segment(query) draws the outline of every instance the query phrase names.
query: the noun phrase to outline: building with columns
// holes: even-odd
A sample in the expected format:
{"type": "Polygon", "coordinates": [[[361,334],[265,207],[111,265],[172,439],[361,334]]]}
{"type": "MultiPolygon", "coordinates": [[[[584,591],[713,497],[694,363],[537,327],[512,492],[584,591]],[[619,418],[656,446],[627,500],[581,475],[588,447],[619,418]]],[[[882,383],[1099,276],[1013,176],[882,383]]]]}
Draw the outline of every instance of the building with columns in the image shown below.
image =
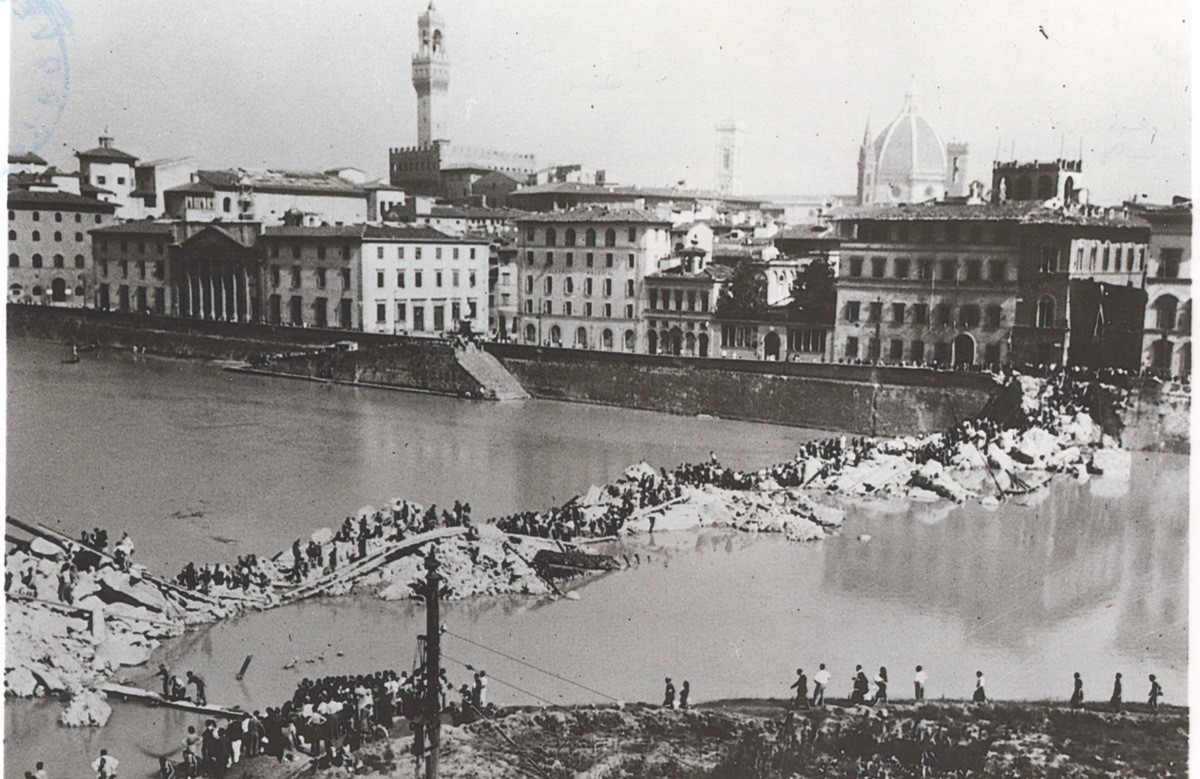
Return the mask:
{"type": "Polygon", "coordinates": [[[643,314],[644,278],[659,268],[659,261],[671,255],[670,221],[648,212],[634,209],[583,208],[566,211],[530,214],[518,220],[519,317],[515,318],[511,330],[520,342],[577,348],[646,353],[648,349],[643,314]]]}

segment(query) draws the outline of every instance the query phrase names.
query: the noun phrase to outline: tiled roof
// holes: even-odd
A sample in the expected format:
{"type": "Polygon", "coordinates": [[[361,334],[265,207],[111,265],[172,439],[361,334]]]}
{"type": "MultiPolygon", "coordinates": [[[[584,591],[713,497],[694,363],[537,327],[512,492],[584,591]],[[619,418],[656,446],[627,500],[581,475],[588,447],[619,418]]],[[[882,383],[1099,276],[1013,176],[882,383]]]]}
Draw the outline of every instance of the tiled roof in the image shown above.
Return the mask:
{"type": "Polygon", "coordinates": [[[113,213],[117,205],[61,191],[33,191],[21,189],[15,189],[8,192],[8,208],[58,207],[64,210],[71,210],[113,213]]]}
{"type": "Polygon", "coordinates": [[[88,231],[94,234],[128,234],[151,235],[174,238],[173,224],[169,222],[156,222],[144,220],[111,224],[88,231]]]}
{"type": "Polygon", "coordinates": [[[648,275],[646,279],[661,278],[666,278],[690,280],[725,281],[733,277],[735,270],[730,266],[715,264],[710,264],[699,271],[685,273],[681,265],[656,272],[648,275]]]}
{"type": "Polygon", "coordinates": [[[362,238],[364,225],[353,225],[292,226],[286,225],[268,226],[264,228],[263,238],[362,238]]]}
{"type": "Polygon", "coordinates": [[[97,147],[83,152],[75,152],[75,156],[81,158],[86,158],[96,160],[114,162],[127,162],[131,164],[135,162],[138,158],[135,156],[111,147],[97,147]]]}
{"type": "Polygon", "coordinates": [[[179,193],[202,194],[212,195],[216,192],[210,184],[200,181],[193,181],[191,182],[166,189],[165,192],[179,193]]]}
{"type": "Polygon", "coordinates": [[[812,224],[795,224],[782,228],[774,238],[777,240],[781,239],[790,240],[812,240],[829,239],[836,240],[837,236],[832,227],[828,225],[812,224]]]}
{"type": "Polygon", "coordinates": [[[85,195],[85,193],[94,195],[105,194],[111,195],[116,193],[104,188],[96,186],[85,181],[80,182],[80,193],[85,195]]]}
{"type": "Polygon", "coordinates": [[[439,217],[474,219],[506,219],[515,220],[528,216],[529,212],[517,209],[478,207],[480,206],[432,206],[430,216],[439,217]]]}
{"type": "Polygon", "coordinates": [[[366,225],[364,236],[364,240],[387,240],[437,242],[470,243],[487,243],[491,239],[484,237],[461,237],[449,235],[433,227],[425,225],[366,225]]]}
{"type": "Polygon", "coordinates": [[[628,208],[622,209],[614,209],[591,207],[552,212],[530,213],[518,219],[519,222],[549,223],[627,223],[670,224],[669,220],[644,210],[628,208]]]}
{"type": "Polygon", "coordinates": [[[518,196],[540,194],[560,194],[610,195],[614,197],[645,197],[686,199],[721,199],[721,196],[714,192],[668,187],[640,187],[629,185],[619,185],[591,184],[576,182],[554,182],[545,184],[527,186],[512,194],[518,196]]]}
{"type": "Polygon", "coordinates": [[[46,166],[48,162],[32,152],[16,153],[10,153],[8,156],[8,164],[24,164],[46,166]]]}
{"type": "Polygon", "coordinates": [[[1090,214],[1069,209],[1047,207],[1040,201],[1012,201],[1000,204],[957,204],[935,203],[874,207],[849,207],[835,210],[830,217],[834,221],[1011,221],[1026,224],[1062,224],[1067,225],[1145,227],[1146,223],[1140,219],[1118,215],[1109,217],[1100,212],[1090,214]]]}
{"type": "Polygon", "coordinates": [[[362,197],[365,191],[362,187],[337,176],[318,172],[305,171],[224,169],[226,170],[201,170],[196,173],[197,180],[205,182],[215,188],[226,190],[237,189],[242,182],[246,182],[257,191],[277,193],[296,193],[362,197]]]}

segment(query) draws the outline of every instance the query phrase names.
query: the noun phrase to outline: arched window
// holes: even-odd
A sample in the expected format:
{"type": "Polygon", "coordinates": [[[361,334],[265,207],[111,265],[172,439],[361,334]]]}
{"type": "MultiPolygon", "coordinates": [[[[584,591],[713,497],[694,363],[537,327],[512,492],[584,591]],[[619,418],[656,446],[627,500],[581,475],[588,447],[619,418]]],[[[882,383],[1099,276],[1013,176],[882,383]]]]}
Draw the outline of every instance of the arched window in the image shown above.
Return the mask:
{"type": "Polygon", "coordinates": [[[53,302],[66,302],[67,290],[66,282],[60,278],[56,278],[52,280],[51,289],[51,298],[53,302]]]}
{"type": "Polygon", "coordinates": [[[8,233],[8,241],[12,241],[16,240],[17,236],[15,231],[13,230],[9,230],[8,233]]]}
{"type": "Polygon", "coordinates": [[[573,294],[574,289],[573,284],[573,277],[566,277],[564,284],[564,290],[566,294],[573,294]]]}
{"type": "Polygon", "coordinates": [[[31,264],[33,268],[43,268],[43,257],[39,254],[34,254],[32,258],[32,262],[31,264]]]}
{"type": "Polygon", "coordinates": [[[1052,177],[1048,175],[1043,175],[1039,177],[1037,185],[1037,198],[1040,200],[1047,200],[1055,196],[1055,186],[1052,177]]]}
{"type": "Polygon", "coordinates": [[[1190,333],[1191,329],[1191,317],[1190,313],[1191,309],[1191,301],[1189,300],[1184,302],[1180,308],[1178,316],[1178,323],[1177,330],[1186,333],[1190,333]]]}
{"type": "Polygon", "coordinates": [[[614,247],[616,244],[616,233],[615,229],[610,228],[605,231],[605,247],[614,247]]]}
{"type": "Polygon", "coordinates": [[[626,297],[634,297],[635,288],[634,279],[628,279],[626,283],[626,297]]]}
{"type": "Polygon", "coordinates": [[[525,338],[526,342],[533,343],[536,341],[536,328],[532,323],[528,323],[525,328],[525,338]]]}
{"type": "Polygon", "coordinates": [[[75,268],[80,269],[85,268],[85,257],[81,254],[77,254],[74,258],[75,268]]]}
{"type": "Polygon", "coordinates": [[[585,234],[585,242],[586,246],[593,247],[596,245],[596,233],[594,229],[588,228],[585,234]]]}
{"type": "MultiPolygon", "coordinates": [[[[635,332],[631,329],[627,329],[624,334],[624,347],[625,351],[632,352],[635,350],[635,332]]],[[[653,331],[651,331],[651,335],[653,335],[653,331]]]]}
{"type": "Polygon", "coordinates": [[[54,239],[54,241],[59,242],[63,241],[62,240],[62,233],[59,231],[55,231],[53,235],[54,239]]]}
{"type": "Polygon", "coordinates": [[[225,197],[222,202],[222,208],[225,213],[230,213],[232,203],[231,198],[225,197]]]}
{"type": "Polygon", "coordinates": [[[557,243],[557,234],[555,228],[547,228],[545,236],[545,244],[548,246],[555,246],[557,243]]]}
{"type": "Polygon", "coordinates": [[[40,241],[40,232],[36,230],[32,232],[31,236],[31,240],[36,241],[40,241]]]}
{"type": "Polygon", "coordinates": [[[565,231],[564,238],[564,245],[569,246],[576,246],[576,234],[574,229],[569,228],[565,231]]]}
{"type": "Polygon", "coordinates": [[[55,221],[60,223],[63,221],[62,218],[62,213],[60,212],[56,212],[55,215],[55,221]]]}
{"type": "Polygon", "coordinates": [[[9,262],[8,267],[13,268],[18,268],[20,265],[19,259],[19,255],[15,254],[9,254],[9,262]]]}
{"type": "Polygon", "coordinates": [[[561,346],[561,328],[557,325],[553,325],[550,330],[550,341],[553,346],[561,346]]]}
{"type": "Polygon", "coordinates": [[[74,294],[77,296],[83,296],[85,291],[83,285],[77,285],[74,289],[74,294]]]}
{"type": "Polygon", "coordinates": [[[1037,301],[1036,318],[1036,327],[1041,328],[1051,328],[1055,326],[1055,310],[1056,306],[1054,298],[1050,296],[1044,296],[1037,301]]]}
{"type": "Polygon", "coordinates": [[[40,286],[34,286],[32,289],[32,294],[35,298],[39,298],[43,296],[44,292],[43,288],[40,286]]]}
{"type": "Polygon", "coordinates": [[[574,344],[576,348],[586,349],[588,345],[588,340],[586,328],[580,327],[576,331],[574,344]]]}
{"type": "Polygon", "coordinates": [[[80,242],[84,241],[83,234],[79,232],[75,233],[75,240],[76,242],[80,242]]]}
{"type": "Polygon", "coordinates": [[[688,356],[695,356],[696,352],[696,337],[694,333],[688,332],[685,337],[685,348],[684,353],[688,356]]]}
{"type": "Polygon", "coordinates": [[[611,350],[613,347],[613,334],[611,330],[607,328],[602,331],[602,348],[606,350],[611,350]]]}
{"type": "Polygon", "coordinates": [[[55,254],[52,260],[54,268],[64,268],[65,264],[63,255],[59,254],[55,254]]]}
{"type": "MultiPolygon", "coordinates": [[[[657,354],[658,350],[658,333],[651,329],[648,333],[648,353],[652,355],[657,354]]],[[[627,331],[627,340],[629,334],[633,331],[627,331]]]]}
{"type": "Polygon", "coordinates": [[[1156,329],[1168,331],[1174,329],[1176,322],[1176,317],[1178,306],[1178,299],[1171,295],[1166,295],[1157,299],[1153,306],[1156,313],[1156,321],[1155,325],[1156,329]]]}
{"type": "Polygon", "coordinates": [[[553,288],[553,277],[547,276],[545,279],[544,284],[545,294],[549,295],[552,294],[553,288]]]}

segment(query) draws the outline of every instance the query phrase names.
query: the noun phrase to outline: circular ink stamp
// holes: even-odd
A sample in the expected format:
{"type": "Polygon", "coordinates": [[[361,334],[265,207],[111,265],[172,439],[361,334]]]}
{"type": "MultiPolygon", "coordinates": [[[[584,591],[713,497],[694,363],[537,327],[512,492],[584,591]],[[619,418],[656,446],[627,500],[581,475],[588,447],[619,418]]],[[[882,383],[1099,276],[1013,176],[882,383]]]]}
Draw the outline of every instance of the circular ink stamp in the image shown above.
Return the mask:
{"type": "Polygon", "coordinates": [[[18,153],[37,153],[47,145],[61,121],[70,92],[70,77],[68,53],[68,39],[72,32],[71,18],[59,0],[11,0],[11,39],[15,50],[20,52],[20,74],[12,83],[15,100],[10,104],[15,108],[19,106],[25,116],[16,116],[10,126],[10,151],[18,153]]]}

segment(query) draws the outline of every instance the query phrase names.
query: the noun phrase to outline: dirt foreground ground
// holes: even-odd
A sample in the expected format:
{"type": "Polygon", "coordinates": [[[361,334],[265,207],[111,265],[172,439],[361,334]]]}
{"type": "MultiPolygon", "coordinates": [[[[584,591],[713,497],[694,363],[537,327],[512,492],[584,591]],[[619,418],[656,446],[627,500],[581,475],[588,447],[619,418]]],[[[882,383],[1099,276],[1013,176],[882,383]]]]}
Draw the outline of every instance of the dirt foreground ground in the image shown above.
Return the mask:
{"type": "MultiPolygon", "coordinates": [[[[1187,775],[1188,709],[1168,706],[1153,714],[1143,705],[1130,705],[1117,714],[1105,704],[1090,704],[1078,712],[1060,704],[1028,702],[975,705],[963,702],[904,703],[873,708],[832,705],[822,710],[800,710],[790,717],[785,702],[776,700],[737,700],[705,704],[683,712],[633,703],[625,707],[517,708],[500,710],[488,719],[460,727],[444,726],[440,776],[448,778],[485,777],[624,777],[1171,777],[1187,775]]],[[[285,777],[418,776],[408,724],[399,720],[386,739],[381,736],[354,753],[353,765],[319,767],[306,757],[291,759],[257,758],[232,769],[253,779],[281,779],[285,777]]]]}

